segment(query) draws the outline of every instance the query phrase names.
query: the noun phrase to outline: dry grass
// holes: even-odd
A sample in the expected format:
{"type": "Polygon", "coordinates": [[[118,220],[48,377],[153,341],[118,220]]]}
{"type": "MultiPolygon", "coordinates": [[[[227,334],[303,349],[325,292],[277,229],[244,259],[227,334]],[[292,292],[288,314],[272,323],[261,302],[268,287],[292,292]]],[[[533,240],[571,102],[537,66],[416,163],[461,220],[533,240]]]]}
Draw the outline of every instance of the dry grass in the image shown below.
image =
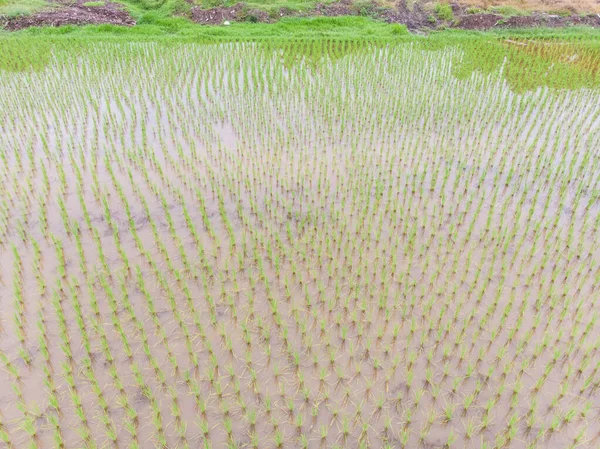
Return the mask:
{"type": "Polygon", "coordinates": [[[464,0],[460,2],[471,6],[481,7],[486,9],[496,7],[509,7],[525,11],[540,11],[558,13],[568,12],[575,13],[600,13],[600,0],[507,0],[464,0]]]}

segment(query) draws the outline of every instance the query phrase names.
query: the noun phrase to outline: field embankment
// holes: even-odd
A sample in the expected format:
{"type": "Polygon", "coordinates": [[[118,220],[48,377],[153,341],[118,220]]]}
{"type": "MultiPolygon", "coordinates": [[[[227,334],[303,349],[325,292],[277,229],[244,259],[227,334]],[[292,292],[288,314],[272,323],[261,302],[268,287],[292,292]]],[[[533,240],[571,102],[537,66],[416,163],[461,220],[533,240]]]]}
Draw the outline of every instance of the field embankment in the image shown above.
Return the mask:
{"type": "Polygon", "coordinates": [[[300,2],[228,3],[204,0],[110,0],[103,1],[65,0],[4,0],[5,4],[0,4],[0,24],[5,30],[14,31],[32,27],[99,24],[128,26],[160,20],[169,22],[171,27],[183,27],[177,20],[204,25],[225,26],[235,23],[275,23],[286,18],[305,18],[350,16],[363,17],[386,23],[403,25],[413,32],[430,32],[436,30],[451,28],[476,30],[531,28],[562,28],[575,26],[600,27],[600,7],[596,4],[581,3],[544,5],[533,2],[524,3],[517,8],[506,2],[482,5],[476,3],[443,3],[427,0],[389,2],[344,0],[331,2],[300,2]]]}

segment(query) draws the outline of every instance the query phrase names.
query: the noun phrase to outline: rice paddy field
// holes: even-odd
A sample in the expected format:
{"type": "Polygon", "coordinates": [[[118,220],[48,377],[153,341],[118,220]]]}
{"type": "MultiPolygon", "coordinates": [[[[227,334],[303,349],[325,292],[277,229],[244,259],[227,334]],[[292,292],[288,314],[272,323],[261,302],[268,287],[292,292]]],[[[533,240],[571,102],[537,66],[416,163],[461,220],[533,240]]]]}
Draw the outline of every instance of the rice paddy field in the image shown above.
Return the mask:
{"type": "Polygon", "coordinates": [[[178,43],[106,41],[32,47],[27,39],[5,41],[0,79],[0,448],[591,448],[600,446],[600,100],[600,47],[597,41],[466,38],[445,42],[433,37],[390,41],[313,40],[260,42],[178,43]]]}

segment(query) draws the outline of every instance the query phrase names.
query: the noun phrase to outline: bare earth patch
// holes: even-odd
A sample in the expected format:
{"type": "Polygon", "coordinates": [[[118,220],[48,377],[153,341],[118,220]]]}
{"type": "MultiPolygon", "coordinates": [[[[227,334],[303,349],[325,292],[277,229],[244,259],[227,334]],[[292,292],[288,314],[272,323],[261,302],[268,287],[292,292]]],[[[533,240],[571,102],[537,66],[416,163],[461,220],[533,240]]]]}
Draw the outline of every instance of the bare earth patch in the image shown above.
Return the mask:
{"type": "Polygon", "coordinates": [[[244,21],[248,17],[253,17],[258,22],[269,22],[270,18],[267,12],[260,10],[246,10],[244,3],[238,3],[230,7],[218,7],[207,9],[203,9],[199,7],[192,8],[191,17],[194,22],[207,25],[216,25],[224,23],[226,21],[244,21]]]}
{"type": "Polygon", "coordinates": [[[502,16],[495,14],[472,14],[470,15],[466,15],[460,19],[459,26],[460,28],[477,30],[488,29],[494,27],[502,18],[502,16]]]}
{"type": "Polygon", "coordinates": [[[326,5],[322,3],[317,4],[313,13],[315,15],[325,16],[332,17],[352,15],[356,15],[356,10],[352,9],[350,4],[343,2],[339,2],[335,3],[326,5]]]}
{"type": "Polygon", "coordinates": [[[545,27],[558,28],[579,25],[583,25],[595,27],[600,27],[600,16],[593,14],[582,16],[575,15],[565,17],[557,15],[553,15],[542,13],[535,13],[529,16],[516,16],[505,18],[496,14],[471,14],[463,16],[457,23],[457,28],[477,30],[486,30],[494,28],[522,28],[545,27]]]}
{"type": "Polygon", "coordinates": [[[94,6],[84,6],[84,1],[79,0],[77,3],[65,4],[60,4],[55,8],[44,11],[28,16],[20,16],[9,18],[5,21],[4,28],[10,31],[15,31],[31,27],[44,26],[81,25],[94,24],[104,24],[123,25],[128,26],[135,25],[135,21],[121,5],[108,1],[104,5],[94,6]]]}
{"type": "Polygon", "coordinates": [[[563,27],[573,25],[585,25],[597,27],[600,26],[600,16],[593,14],[585,16],[576,16],[578,15],[563,17],[558,15],[540,14],[534,14],[530,16],[517,16],[511,17],[502,22],[500,26],[512,28],[521,27],[534,27],[538,26],[551,27],[563,27]]]}

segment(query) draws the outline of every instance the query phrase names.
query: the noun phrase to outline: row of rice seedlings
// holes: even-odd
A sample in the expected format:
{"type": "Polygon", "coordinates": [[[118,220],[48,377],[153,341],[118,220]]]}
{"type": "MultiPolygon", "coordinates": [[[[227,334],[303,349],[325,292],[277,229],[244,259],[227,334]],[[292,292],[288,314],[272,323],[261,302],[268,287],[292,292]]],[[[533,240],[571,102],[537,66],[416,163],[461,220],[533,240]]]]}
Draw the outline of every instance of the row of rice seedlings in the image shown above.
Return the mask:
{"type": "MultiPolygon", "coordinates": [[[[116,401],[119,408],[123,410],[126,421],[117,427],[109,412],[109,405],[103,397],[103,392],[95,379],[93,368],[91,361],[90,343],[85,334],[85,330],[78,302],[73,303],[78,317],[81,317],[80,327],[89,359],[85,359],[83,365],[94,392],[98,397],[102,415],[99,419],[103,423],[108,441],[115,443],[119,437],[119,430],[122,426],[131,437],[128,447],[137,447],[140,443],[138,413],[131,403],[126,390],[125,383],[120,376],[117,362],[110,349],[110,345],[101,324],[103,319],[96,299],[95,288],[96,278],[106,295],[111,315],[111,321],[120,337],[125,356],[129,361],[132,374],[142,392],[150,402],[154,411],[153,416],[153,421],[156,426],[156,436],[158,443],[163,446],[167,444],[163,429],[161,414],[155,397],[142,377],[137,363],[133,361],[133,353],[131,340],[121,323],[118,311],[119,306],[113,291],[108,282],[107,276],[111,276],[112,272],[91,273],[86,281],[93,308],[94,316],[92,326],[101,339],[105,359],[110,365],[109,373],[112,379],[114,387],[118,394],[116,401]]],[[[106,270],[107,264],[99,237],[99,233],[92,223],[83,198],[83,180],[77,167],[79,200],[88,229],[96,240],[99,256],[104,261],[102,265],[106,270]]],[[[112,218],[105,196],[102,201],[103,211],[112,230],[113,238],[123,264],[123,269],[126,274],[130,271],[129,260],[120,244],[118,229],[112,218]]],[[[76,231],[75,236],[82,274],[88,273],[84,251],[81,245],[80,233],[76,231]]],[[[122,282],[123,276],[119,275],[121,282],[121,299],[130,315],[130,319],[135,320],[135,315],[128,300],[127,290],[122,282]]],[[[139,321],[135,322],[138,330],[141,329],[144,340],[144,349],[148,355],[149,351],[148,340],[139,321]]],[[[95,181],[97,200],[101,199],[97,179],[95,181]]],[[[76,299],[75,283],[72,283],[72,298],[76,299]]],[[[152,359],[154,367],[160,369],[156,360],[152,359]]],[[[78,230],[77,224],[74,228],[78,230]]]]}
{"type": "MultiPolygon", "coordinates": [[[[277,307],[274,303],[273,306],[275,308],[274,313],[275,317],[279,316],[276,309],[277,307]]],[[[285,340],[287,341],[288,347],[289,349],[289,342],[286,337],[285,340]]],[[[279,324],[276,320],[276,325],[279,324]]],[[[297,369],[299,366],[300,365],[296,365],[297,369]]],[[[286,332],[284,330],[284,336],[286,332]]],[[[321,372],[323,372],[322,369],[321,372]]],[[[288,290],[289,292],[289,289],[288,290]]],[[[291,354],[290,355],[291,357],[291,354]]]]}
{"type": "MultiPolygon", "coordinates": [[[[201,338],[204,346],[209,352],[211,360],[216,360],[210,341],[206,339],[206,335],[186,282],[179,271],[175,269],[161,240],[154,224],[152,216],[148,215],[148,219],[152,227],[157,246],[162,249],[161,253],[166,257],[168,272],[176,280],[186,298],[187,309],[193,318],[195,330],[201,338]]],[[[157,268],[153,260],[148,260],[160,285],[166,294],[173,314],[185,338],[185,344],[192,367],[196,372],[200,370],[198,358],[190,339],[191,333],[175,303],[175,293],[169,285],[166,278],[157,268]]],[[[198,389],[194,384],[194,378],[186,374],[186,381],[196,397],[196,405],[204,408],[203,400],[198,389]]],[[[211,370],[207,374],[211,385],[220,399],[224,398],[220,382],[214,378],[211,370]]],[[[150,297],[141,273],[138,267],[138,284],[147,299],[150,297]]],[[[143,204],[148,214],[148,209],[147,203],[139,189],[134,190],[143,204]]],[[[180,373],[175,357],[170,355],[176,376],[180,373]]],[[[172,219],[167,218],[172,233],[175,241],[180,240],[174,231],[172,219]]],[[[163,328],[156,315],[153,306],[149,308],[158,327],[163,328]]],[[[178,244],[179,250],[185,265],[186,258],[183,246],[178,244]]],[[[164,196],[156,194],[161,200],[164,210],[166,211],[164,196]]],[[[158,189],[151,184],[151,190],[157,193],[158,189]]],[[[212,367],[218,373],[218,364],[212,367]]],[[[210,312],[214,314],[214,304],[210,312]]],[[[176,423],[180,425],[179,416],[176,423]]],[[[124,205],[127,202],[123,196],[124,205]]],[[[164,343],[168,342],[164,338],[164,343]]],[[[203,430],[207,428],[203,425],[203,430]]],[[[210,296],[206,299],[211,300],[210,296]]]]}
{"type": "MultiPolygon", "coordinates": [[[[112,180],[129,217],[130,229],[140,253],[144,254],[158,281],[165,290],[174,315],[184,334],[189,357],[195,370],[199,370],[198,358],[190,340],[190,332],[181,315],[174,305],[174,294],[163,275],[157,267],[156,263],[148,251],[144,247],[135,229],[131,215],[131,209],[126,198],[122,193],[122,188],[112,173],[112,180]]],[[[157,244],[166,259],[170,273],[176,277],[186,293],[187,303],[194,317],[194,325],[203,337],[202,327],[184,280],[173,266],[169,254],[161,240],[152,216],[149,212],[147,203],[139,189],[135,189],[146,211],[157,244]]],[[[136,270],[139,288],[146,298],[151,316],[159,332],[162,336],[161,341],[167,350],[168,358],[171,362],[175,375],[179,375],[180,371],[176,356],[169,347],[167,336],[157,314],[151,295],[146,287],[141,270],[138,266],[136,270]]],[[[186,371],[186,382],[193,392],[196,399],[196,405],[203,410],[205,405],[195,379],[186,371]]],[[[176,413],[176,424],[182,443],[187,444],[185,433],[186,427],[180,415],[176,413]]],[[[172,412],[179,409],[178,398],[173,396],[172,412]]],[[[210,344],[208,342],[207,348],[214,358],[210,344]]],[[[215,385],[218,393],[221,389],[218,381],[215,385]]],[[[163,385],[165,375],[161,373],[163,385]]],[[[159,368],[154,361],[155,371],[159,368]]],[[[172,387],[168,391],[176,392],[172,387]]],[[[179,245],[181,252],[183,246],[179,245]]],[[[144,343],[148,350],[147,343],[144,343]]],[[[140,331],[144,332],[140,326],[140,331]]],[[[173,230],[172,220],[171,229],[173,230]]],[[[131,184],[135,188],[135,184],[131,184]]]]}
{"type": "MultiPolygon", "coordinates": [[[[235,304],[231,302],[231,297],[229,303],[230,304],[232,316],[235,321],[237,317],[235,310],[235,304]]],[[[225,329],[221,327],[219,331],[222,335],[224,341],[229,341],[229,337],[227,337],[225,329]]],[[[255,434],[252,441],[257,441],[256,436],[255,434]]],[[[183,202],[183,200],[181,194],[179,199],[183,202]]],[[[222,295],[226,295],[226,294],[222,289],[222,295]]],[[[230,429],[227,429],[228,434],[230,431],[230,429]]],[[[233,272],[234,277],[235,276],[235,272],[233,272]]],[[[231,348],[230,346],[227,347],[231,348]]],[[[255,385],[254,390],[256,387],[255,385]]],[[[213,321],[214,323],[214,318],[213,321]]]]}

